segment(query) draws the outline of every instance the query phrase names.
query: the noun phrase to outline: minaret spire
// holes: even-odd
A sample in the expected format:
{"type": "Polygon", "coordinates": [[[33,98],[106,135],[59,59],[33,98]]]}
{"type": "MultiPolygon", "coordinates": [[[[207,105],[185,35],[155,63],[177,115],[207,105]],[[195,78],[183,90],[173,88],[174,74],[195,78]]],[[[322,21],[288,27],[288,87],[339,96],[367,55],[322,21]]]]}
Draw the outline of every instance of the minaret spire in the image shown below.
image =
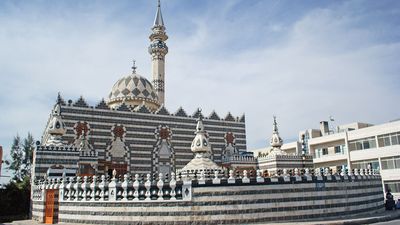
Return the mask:
{"type": "Polygon", "coordinates": [[[158,6],[155,18],[153,27],[158,26],[164,26],[164,24],[161,11],[161,7],[160,0],[158,0],[158,6]]]}
{"type": "Polygon", "coordinates": [[[152,58],[152,69],[153,85],[156,92],[158,96],[158,100],[160,104],[165,104],[165,92],[164,94],[165,88],[165,56],[168,52],[168,48],[165,42],[169,37],[166,35],[164,23],[161,11],[160,0],[158,0],[158,5],[153,26],[152,28],[152,32],[149,37],[151,43],[148,50],[152,58]]]}

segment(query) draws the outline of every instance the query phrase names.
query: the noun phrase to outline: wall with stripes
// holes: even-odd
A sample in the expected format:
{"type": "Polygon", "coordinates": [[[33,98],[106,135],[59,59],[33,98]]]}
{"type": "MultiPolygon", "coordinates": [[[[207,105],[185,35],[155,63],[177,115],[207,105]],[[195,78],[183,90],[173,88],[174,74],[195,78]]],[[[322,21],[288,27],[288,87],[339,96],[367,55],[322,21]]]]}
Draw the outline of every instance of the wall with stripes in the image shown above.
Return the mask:
{"type": "MultiPolygon", "coordinates": [[[[252,177],[247,181],[240,179],[230,182],[225,177],[216,183],[212,179],[201,182],[195,180],[191,181],[191,201],[152,200],[148,201],[130,201],[126,200],[112,201],[59,201],[58,216],[59,222],[72,223],[105,224],[237,224],[261,222],[288,221],[300,221],[316,219],[324,219],[375,213],[383,211],[383,193],[380,175],[366,175],[362,176],[329,176],[291,177],[287,180],[283,177],[267,178],[260,180],[252,177]]],[[[33,201],[33,218],[40,221],[43,216],[43,201],[33,201]]]]}

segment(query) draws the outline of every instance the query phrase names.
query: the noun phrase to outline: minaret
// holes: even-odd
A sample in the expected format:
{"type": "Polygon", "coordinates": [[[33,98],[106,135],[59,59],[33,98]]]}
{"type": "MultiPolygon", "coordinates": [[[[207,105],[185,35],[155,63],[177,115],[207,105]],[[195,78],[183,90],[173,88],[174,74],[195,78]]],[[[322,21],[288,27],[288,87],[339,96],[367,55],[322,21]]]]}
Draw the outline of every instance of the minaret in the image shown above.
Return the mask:
{"type": "Polygon", "coordinates": [[[165,42],[168,38],[165,31],[165,28],[161,12],[160,4],[160,0],[158,0],[158,6],[153,26],[151,35],[149,37],[151,43],[148,49],[151,55],[152,59],[152,67],[153,85],[158,96],[158,100],[160,104],[165,104],[165,56],[168,52],[168,48],[165,42]]]}

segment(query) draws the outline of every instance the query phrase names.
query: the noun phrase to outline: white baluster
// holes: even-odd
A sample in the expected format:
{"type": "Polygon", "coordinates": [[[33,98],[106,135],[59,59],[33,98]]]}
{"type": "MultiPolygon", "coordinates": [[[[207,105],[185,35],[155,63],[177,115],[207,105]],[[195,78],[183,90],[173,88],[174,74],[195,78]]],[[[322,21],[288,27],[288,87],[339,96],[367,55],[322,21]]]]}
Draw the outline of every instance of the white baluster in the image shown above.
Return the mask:
{"type": "Polygon", "coordinates": [[[230,184],[234,184],[235,182],[234,171],[232,170],[230,170],[229,173],[228,183],[230,184]]]}
{"type": "Polygon", "coordinates": [[[137,174],[135,174],[135,180],[133,184],[134,193],[133,196],[134,194],[134,199],[135,201],[139,200],[139,184],[140,186],[139,179],[139,175],[137,174]]]}
{"type": "Polygon", "coordinates": [[[90,183],[91,193],[91,201],[95,201],[96,200],[97,184],[97,176],[94,175],[93,178],[91,185],[90,183]]]}
{"type": "Polygon", "coordinates": [[[149,174],[147,174],[145,185],[146,191],[145,196],[146,196],[145,200],[148,201],[152,200],[151,199],[151,194],[150,190],[151,186],[151,175],[149,174]]]}
{"type": "Polygon", "coordinates": [[[204,186],[205,182],[205,172],[203,169],[200,174],[200,178],[198,179],[198,183],[199,185],[203,184],[204,186]]]}
{"type": "Polygon", "coordinates": [[[312,181],[312,177],[310,173],[309,168],[305,168],[305,174],[307,181],[312,181]]]}
{"type": "Polygon", "coordinates": [[[358,169],[356,167],[354,170],[354,174],[355,176],[359,176],[360,175],[358,169]]]}
{"type": "Polygon", "coordinates": [[[256,174],[257,178],[256,176],[257,183],[261,183],[265,182],[265,180],[262,176],[262,171],[261,170],[257,170],[256,172],[257,176],[256,174]]]}
{"type": "Polygon", "coordinates": [[[244,170],[243,173],[242,183],[250,183],[250,178],[249,180],[247,170],[244,170]]]}
{"type": "Polygon", "coordinates": [[[116,171],[114,168],[113,172],[113,176],[110,183],[109,184],[109,189],[108,187],[109,193],[109,200],[112,201],[117,201],[117,186],[116,175],[116,171]]]}
{"type": "Polygon", "coordinates": [[[219,172],[220,171],[216,170],[214,172],[214,179],[212,181],[213,184],[220,184],[219,172]]]}
{"type": "Polygon", "coordinates": [[[107,183],[105,175],[102,175],[101,177],[101,181],[99,185],[100,191],[100,200],[104,201],[106,196],[105,192],[106,190],[106,183],[107,183]]]}
{"type": "Polygon", "coordinates": [[[128,190],[129,178],[127,174],[124,175],[124,180],[121,186],[122,186],[123,190],[122,199],[127,201],[128,199],[128,190]]]}
{"type": "Polygon", "coordinates": [[[74,197],[75,195],[75,201],[79,201],[80,199],[80,191],[81,181],[81,177],[79,176],[78,175],[76,183],[74,185],[75,192],[74,197]]]}
{"type": "Polygon", "coordinates": [[[321,168],[316,169],[315,171],[317,175],[317,180],[323,180],[323,169],[321,168]]]}
{"type": "Polygon", "coordinates": [[[285,182],[290,182],[290,176],[287,172],[287,169],[285,169],[287,168],[283,169],[283,177],[285,182]]]}
{"type": "Polygon", "coordinates": [[[171,196],[170,200],[176,200],[176,194],[175,190],[176,186],[175,173],[172,172],[171,175],[171,179],[169,183],[169,185],[171,189],[170,196],[171,196]]]}
{"type": "MultiPolygon", "coordinates": [[[[65,191],[65,178],[62,178],[61,181],[61,183],[59,187],[59,201],[63,202],[65,199],[65,195],[64,197],[65,191]]],[[[37,187],[36,185],[35,187],[37,187]]]]}
{"type": "Polygon", "coordinates": [[[163,174],[161,173],[159,173],[159,179],[157,183],[157,186],[159,190],[158,193],[158,200],[163,200],[163,190],[162,190],[164,185],[163,178],[163,174]]]}
{"type": "Polygon", "coordinates": [[[81,185],[82,191],[83,189],[83,195],[82,193],[83,199],[81,200],[86,201],[89,194],[90,194],[89,185],[87,181],[88,177],[87,179],[87,176],[84,176],[83,179],[83,183],[81,185]]]}
{"type": "Polygon", "coordinates": [[[66,188],[66,193],[64,194],[69,201],[73,200],[72,199],[71,196],[72,198],[72,179],[70,178],[65,178],[67,179],[66,183],[67,181],[66,188]]]}
{"type": "Polygon", "coordinates": [[[302,181],[302,179],[300,175],[300,172],[298,168],[295,168],[294,173],[295,173],[295,177],[296,181],[302,181]]]}

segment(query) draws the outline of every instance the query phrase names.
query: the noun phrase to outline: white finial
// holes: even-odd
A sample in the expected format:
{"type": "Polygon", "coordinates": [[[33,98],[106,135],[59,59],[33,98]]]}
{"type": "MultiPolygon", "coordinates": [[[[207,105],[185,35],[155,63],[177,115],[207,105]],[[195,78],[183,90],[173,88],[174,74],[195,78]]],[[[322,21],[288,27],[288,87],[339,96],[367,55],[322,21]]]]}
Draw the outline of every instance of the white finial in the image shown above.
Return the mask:
{"type": "Polygon", "coordinates": [[[197,120],[196,132],[195,132],[196,134],[202,132],[204,132],[203,117],[201,113],[201,109],[199,109],[200,114],[198,119],[197,120]]]}
{"type": "Polygon", "coordinates": [[[278,132],[278,129],[276,120],[276,116],[274,114],[273,117],[273,121],[274,119],[273,126],[273,130],[274,132],[278,132]]]}

